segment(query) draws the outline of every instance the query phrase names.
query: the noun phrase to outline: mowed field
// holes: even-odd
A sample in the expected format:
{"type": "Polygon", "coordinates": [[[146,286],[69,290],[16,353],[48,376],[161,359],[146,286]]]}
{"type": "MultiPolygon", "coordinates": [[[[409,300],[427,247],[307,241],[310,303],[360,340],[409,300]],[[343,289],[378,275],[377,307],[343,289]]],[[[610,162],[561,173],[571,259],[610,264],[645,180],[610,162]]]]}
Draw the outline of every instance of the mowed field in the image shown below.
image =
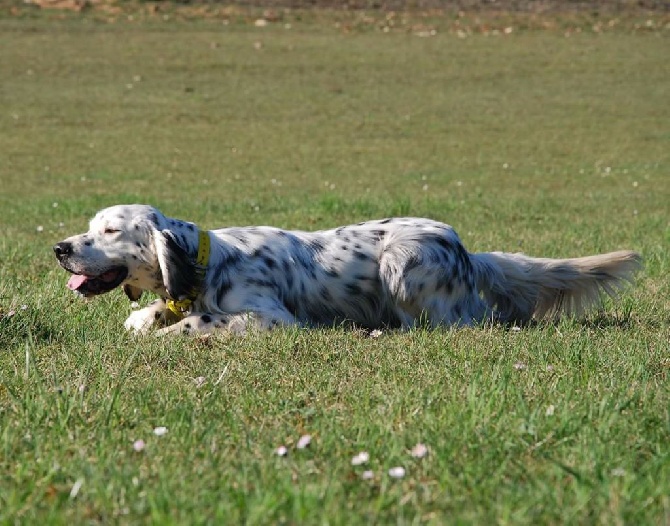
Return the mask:
{"type": "Polygon", "coordinates": [[[8,524],[407,524],[666,524],[670,522],[670,262],[670,80],[668,31],[602,31],[516,30],[498,35],[441,33],[423,38],[411,32],[344,31],[323,19],[268,24],[149,20],[109,24],[87,17],[37,18],[0,18],[0,522],[8,524]],[[202,228],[256,224],[311,230],[395,215],[427,216],[454,225],[469,251],[519,251],[542,257],[579,256],[625,248],[641,251],[646,261],[636,287],[588,318],[516,329],[500,327],[370,334],[349,329],[283,330],[240,337],[136,339],[121,330],[132,306],[119,290],[85,303],[66,289],[67,274],[57,266],[50,246],[69,235],[84,231],[91,215],[106,205],[134,202],[154,204],[168,215],[197,222],[202,228]],[[418,443],[428,448],[422,459],[410,454],[418,443]],[[353,457],[367,451],[368,462],[352,466],[353,457]],[[295,447],[303,435],[312,436],[308,448],[295,447]],[[405,468],[400,479],[388,475],[395,466],[405,468]],[[282,458],[274,453],[282,444],[289,452],[282,458]]]}

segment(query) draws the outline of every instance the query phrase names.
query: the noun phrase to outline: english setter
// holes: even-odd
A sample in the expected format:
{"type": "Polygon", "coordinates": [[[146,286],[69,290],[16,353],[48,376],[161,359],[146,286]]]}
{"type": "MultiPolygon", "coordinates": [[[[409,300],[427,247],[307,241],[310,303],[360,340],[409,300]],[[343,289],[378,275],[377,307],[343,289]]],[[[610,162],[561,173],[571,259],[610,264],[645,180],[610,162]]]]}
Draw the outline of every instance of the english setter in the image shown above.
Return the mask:
{"type": "Polygon", "coordinates": [[[572,259],[544,259],[509,253],[468,253],[451,226],[428,219],[412,218],[389,218],[315,232],[289,231],[266,226],[238,227],[201,231],[195,224],[167,217],[149,205],[119,205],[101,210],[90,222],[89,232],[68,238],[52,247],[61,266],[72,274],[67,287],[87,297],[105,293],[120,286],[133,302],[147,289],[161,297],[145,308],[132,312],[125,323],[126,329],[144,334],[155,326],[160,334],[185,333],[208,333],[220,330],[242,333],[248,328],[268,329],[278,326],[314,327],[349,322],[364,328],[398,327],[407,329],[423,322],[431,327],[460,325],[467,326],[487,321],[522,324],[534,319],[583,314],[586,308],[598,305],[604,295],[615,296],[641,265],[641,256],[630,250],[572,259]]]}

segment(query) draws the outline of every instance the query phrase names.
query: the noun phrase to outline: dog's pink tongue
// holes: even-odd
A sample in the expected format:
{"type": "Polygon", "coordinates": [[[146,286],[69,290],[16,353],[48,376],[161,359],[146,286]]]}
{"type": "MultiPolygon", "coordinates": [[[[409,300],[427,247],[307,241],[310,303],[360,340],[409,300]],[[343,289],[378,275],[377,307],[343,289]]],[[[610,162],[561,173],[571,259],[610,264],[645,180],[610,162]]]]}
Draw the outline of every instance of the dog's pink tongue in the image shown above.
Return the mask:
{"type": "Polygon", "coordinates": [[[72,275],[69,280],[67,284],[67,287],[72,290],[77,290],[88,278],[84,275],[72,275]]]}

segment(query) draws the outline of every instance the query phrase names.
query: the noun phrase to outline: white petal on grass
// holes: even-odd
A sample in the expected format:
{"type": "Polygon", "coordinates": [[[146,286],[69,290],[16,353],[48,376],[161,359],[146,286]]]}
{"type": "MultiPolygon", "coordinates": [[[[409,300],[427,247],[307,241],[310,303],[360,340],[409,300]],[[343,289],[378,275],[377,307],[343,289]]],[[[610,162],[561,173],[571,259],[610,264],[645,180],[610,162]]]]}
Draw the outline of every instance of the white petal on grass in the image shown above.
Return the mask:
{"type": "Polygon", "coordinates": [[[194,383],[195,383],[197,388],[199,388],[203,386],[206,382],[206,378],[203,376],[199,376],[194,379],[194,383]]]}
{"type": "Polygon", "coordinates": [[[378,329],[375,329],[370,332],[370,337],[375,339],[380,337],[382,335],[382,331],[378,329]]]}
{"type": "Polygon", "coordinates": [[[424,458],[428,453],[428,449],[426,445],[422,443],[417,443],[412,449],[410,453],[412,457],[417,458],[424,458]]]}
{"type": "Polygon", "coordinates": [[[388,473],[390,477],[397,479],[403,478],[405,476],[406,472],[405,468],[404,468],[400,466],[396,466],[389,469],[388,473]]]}
{"type": "Polygon", "coordinates": [[[156,436],[164,436],[166,433],[167,435],[168,430],[167,428],[163,426],[155,427],[153,431],[156,436]]]}
{"type": "Polygon", "coordinates": [[[284,447],[283,445],[275,449],[275,454],[280,457],[283,457],[287,455],[288,454],[288,450],[285,445],[284,447]]]}
{"type": "Polygon", "coordinates": [[[552,404],[553,405],[549,405],[546,410],[545,413],[546,416],[550,416],[554,415],[555,410],[555,406],[552,404]]]}
{"type": "Polygon", "coordinates": [[[361,473],[361,478],[364,480],[370,480],[374,478],[374,472],[370,470],[366,470],[361,473]]]}
{"type": "Polygon", "coordinates": [[[81,479],[77,479],[72,488],[69,495],[70,499],[75,499],[78,494],[84,482],[84,479],[80,478],[81,479]]]}
{"type": "Polygon", "coordinates": [[[304,435],[302,436],[301,436],[296,445],[297,450],[298,449],[304,449],[308,447],[310,445],[311,441],[311,435],[304,435]]]}
{"type": "Polygon", "coordinates": [[[355,466],[361,465],[367,463],[369,460],[369,455],[367,452],[363,451],[354,456],[351,461],[351,464],[355,466]]]}
{"type": "Polygon", "coordinates": [[[620,467],[619,467],[617,468],[616,468],[611,471],[611,475],[615,477],[622,477],[626,475],[626,470],[620,467]]]}
{"type": "Polygon", "coordinates": [[[133,443],[133,447],[134,451],[139,452],[143,451],[145,447],[145,443],[142,439],[138,439],[133,443]]]}
{"type": "Polygon", "coordinates": [[[516,362],[514,365],[514,369],[520,371],[525,370],[527,365],[522,362],[516,362]]]}

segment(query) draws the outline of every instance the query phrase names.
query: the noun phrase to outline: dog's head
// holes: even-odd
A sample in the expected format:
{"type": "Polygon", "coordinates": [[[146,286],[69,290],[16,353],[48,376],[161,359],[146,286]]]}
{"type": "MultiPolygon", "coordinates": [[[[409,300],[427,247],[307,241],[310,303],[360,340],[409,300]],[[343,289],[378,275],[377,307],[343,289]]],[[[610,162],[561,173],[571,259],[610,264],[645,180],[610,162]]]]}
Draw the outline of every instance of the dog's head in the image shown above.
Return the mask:
{"type": "Polygon", "coordinates": [[[54,245],[53,250],[61,266],[73,274],[68,282],[68,288],[88,297],[106,293],[120,286],[132,301],[138,299],[144,290],[150,290],[164,297],[183,300],[196,286],[197,274],[194,270],[193,250],[197,251],[197,232],[193,227],[185,228],[188,224],[165,218],[156,208],[146,205],[118,205],[101,210],[90,222],[88,232],[70,237],[54,245]]]}

